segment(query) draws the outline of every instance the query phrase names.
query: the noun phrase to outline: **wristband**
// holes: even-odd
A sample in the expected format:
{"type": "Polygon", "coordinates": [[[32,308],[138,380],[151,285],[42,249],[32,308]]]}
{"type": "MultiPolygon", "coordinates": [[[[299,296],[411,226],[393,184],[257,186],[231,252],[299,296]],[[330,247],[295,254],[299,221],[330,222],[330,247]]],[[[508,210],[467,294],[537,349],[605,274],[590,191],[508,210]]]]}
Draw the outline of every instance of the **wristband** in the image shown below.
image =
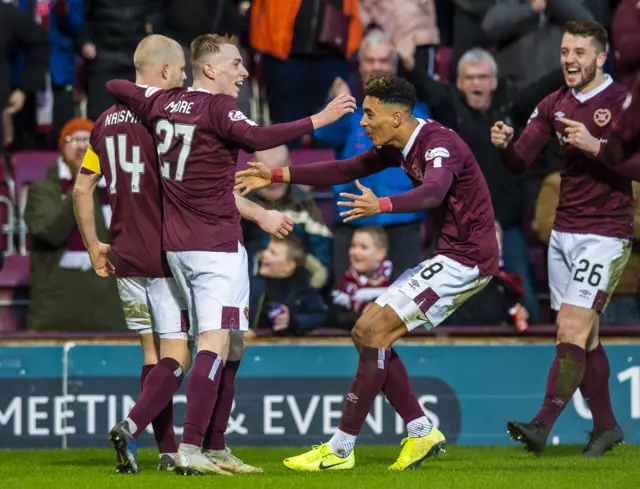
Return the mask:
{"type": "Polygon", "coordinates": [[[284,182],[283,177],[283,168],[275,168],[271,169],[271,182],[274,183],[282,183],[284,182]]]}
{"type": "Polygon", "coordinates": [[[392,205],[391,201],[389,197],[378,198],[380,213],[387,213],[392,211],[392,205]]]}

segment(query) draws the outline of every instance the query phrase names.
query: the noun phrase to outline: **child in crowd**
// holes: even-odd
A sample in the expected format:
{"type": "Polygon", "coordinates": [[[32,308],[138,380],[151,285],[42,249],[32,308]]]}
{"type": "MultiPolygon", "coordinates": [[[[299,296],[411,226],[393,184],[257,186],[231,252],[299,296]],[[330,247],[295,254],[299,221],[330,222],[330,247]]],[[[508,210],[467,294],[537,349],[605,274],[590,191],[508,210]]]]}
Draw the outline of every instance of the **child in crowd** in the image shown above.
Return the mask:
{"type": "Polygon", "coordinates": [[[275,335],[302,335],[316,328],[326,325],[328,320],[328,309],[319,291],[311,286],[311,276],[305,265],[307,254],[300,240],[292,235],[282,240],[272,239],[261,255],[258,276],[253,278],[251,285],[250,304],[251,327],[255,329],[270,329],[275,335]]]}
{"type": "Polygon", "coordinates": [[[332,323],[337,326],[350,328],[354,326],[357,319],[385,290],[390,284],[390,279],[392,268],[392,262],[387,258],[388,250],[388,238],[384,228],[376,226],[365,226],[358,228],[353,234],[352,241],[349,251],[350,267],[343,276],[338,288],[332,292],[333,303],[332,312],[332,323]]]}

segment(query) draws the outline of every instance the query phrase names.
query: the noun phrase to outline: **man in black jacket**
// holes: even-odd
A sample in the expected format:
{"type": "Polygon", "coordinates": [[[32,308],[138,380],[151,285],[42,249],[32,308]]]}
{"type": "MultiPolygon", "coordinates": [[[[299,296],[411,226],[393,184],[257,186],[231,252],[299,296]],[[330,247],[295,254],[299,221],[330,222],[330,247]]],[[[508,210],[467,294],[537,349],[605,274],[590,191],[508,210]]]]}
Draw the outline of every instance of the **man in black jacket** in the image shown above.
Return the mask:
{"type": "Polygon", "coordinates": [[[527,199],[528,192],[522,177],[514,176],[502,165],[500,153],[490,142],[490,126],[497,120],[510,121],[510,125],[523,126],[539,100],[561,86],[563,80],[561,71],[554,72],[524,90],[516,90],[498,79],[497,65],[492,55],[483,49],[475,48],[464,53],[458,64],[456,84],[444,84],[433,79],[418,70],[413,70],[414,64],[413,57],[414,47],[410,45],[396,46],[400,57],[407,71],[407,79],[415,86],[419,100],[425,102],[431,109],[434,119],[457,132],[466,141],[479,163],[488,184],[496,218],[504,230],[504,270],[523,276],[524,304],[530,314],[533,323],[539,320],[539,307],[522,227],[527,206],[533,208],[536,192],[531,193],[531,198],[527,199]]]}
{"type": "MultiPolygon", "coordinates": [[[[44,84],[46,72],[49,66],[49,47],[48,34],[42,27],[38,26],[32,18],[11,4],[0,3],[0,109],[12,115],[20,111],[24,105],[27,95],[41,88],[44,84]],[[19,48],[24,52],[25,57],[23,69],[20,78],[20,85],[12,88],[9,53],[19,48]]],[[[0,149],[3,141],[2,118],[0,116],[0,149]]]]}

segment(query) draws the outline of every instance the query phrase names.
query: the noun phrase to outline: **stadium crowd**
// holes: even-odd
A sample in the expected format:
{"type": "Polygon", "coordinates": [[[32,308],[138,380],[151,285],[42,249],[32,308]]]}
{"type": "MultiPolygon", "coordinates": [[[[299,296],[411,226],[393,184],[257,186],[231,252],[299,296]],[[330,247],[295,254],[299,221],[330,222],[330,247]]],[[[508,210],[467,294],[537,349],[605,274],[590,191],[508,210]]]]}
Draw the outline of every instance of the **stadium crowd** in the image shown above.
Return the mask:
{"type": "MultiPolygon", "coordinates": [[[[522,333],[531,324],[552,322],[546,273],[546,252],[561,185],[555,139],[525,174],[514,175],[507,170],[490,138],[491,127],[499,119],[521,131],[540,100],[564,84],[558,56],[563,24],[571,20],[596,19],[609,29],[611,42],[606,71],[628,87],[633,81],[630,71],[640,45],[640,3],[634,0],[301,0],[297,2],[200,0],[130,0],[124,8],[117,0],[5,0],[0,5],[0,147],[0,221],[6,266],[29,266],[30,305],[25,323],[2,321],[0,332],[23,327],[38,331],[127,331],[114,280],[96,277],[75,224],[71,191],[87,148],[92,122],[114,103],[104,84],[111,79],[134,79],[133,53],[141,39],[152,33],[166,35],[180,42],[187,55],[191,39],[208,32],[235,33],[240,37],[250,78],[241,88],[238,104],[249,118],[264,126],[314,115],[327,101],[344,92],[355,96],[358,110],[285,146],[241,156],[240,168],[253,159],[275,168],[321,160],[349,158],[372,147],[361,125],[364,84],[374,75],[397,74],[415,85],[419,101],[415,116],[434,119],[457,132],[471,148],[488,183],[495,214],[501,255],[499,275],[444,323],[452,325],[510,325],[522,333]]],[[[347,330],[392,281],[431,253],[437,240],[427,213],[383,214],[344,223],[335,204],[343,192],[357,193],[354,183],[325,188],[278,183],[249,194],[249,200],[287,214],[295,224],[292,235],[283,240],[273,239],[251,220],[241,222],[251,279],[250,322],[254,334],[301,335],[328,326],[347,330]]],[[[640,324],[640,249],[636,246],[601,323],[605,325],[640,324]]],[[[413,185],[400,167],[393,167],[359,181],[381,198],[410,190],[413,185]]],[[[110,216],[106,188],[95,194],[98,234],[107,242],[110,216]]],[[[26,284],[9,282],[19,274],[0,273],[4,289],[26,284]]],[[[634,237],[640,238],[640,207],[634,219],[634,237]]]]}

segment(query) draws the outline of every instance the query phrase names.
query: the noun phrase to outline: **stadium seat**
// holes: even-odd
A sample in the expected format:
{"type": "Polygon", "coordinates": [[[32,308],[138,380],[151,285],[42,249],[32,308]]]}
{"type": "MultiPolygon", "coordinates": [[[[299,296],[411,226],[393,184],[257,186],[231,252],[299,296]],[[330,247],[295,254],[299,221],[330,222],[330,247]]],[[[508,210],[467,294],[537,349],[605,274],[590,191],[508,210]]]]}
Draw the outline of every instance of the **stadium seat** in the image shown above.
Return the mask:
{"type": "Polygon", "coordinates": [[[19,330],[23,328],[24,323],[28,306],[29,280],[29,258],[24,256],[13,255],[11,256],[6,256],[3,270],[0,274],[0,333],[5,333],[19,330]]]}
{"type": "Polygon", "coordinates": [[[0,156],[0,251],[7,255],[11,255],[15,253],[14,246],[15,217],[14,194],[15,196],[13,181],[9,173],[7,162],[4,157],[0,156]]]}
{"type": "Polygon", "coordinates": [[[27,229],[24,219],[24,210],[26,205],[27,191],[29,184],[35,181],[44,179],[49,168],[60,154],[54,151],[25,151],[14,153],[12,160],[16,200],[18,212],[18,217],[16,225],[19,235],[19,251],[21,255],[27,255],[28,241],[27,229]]]}

